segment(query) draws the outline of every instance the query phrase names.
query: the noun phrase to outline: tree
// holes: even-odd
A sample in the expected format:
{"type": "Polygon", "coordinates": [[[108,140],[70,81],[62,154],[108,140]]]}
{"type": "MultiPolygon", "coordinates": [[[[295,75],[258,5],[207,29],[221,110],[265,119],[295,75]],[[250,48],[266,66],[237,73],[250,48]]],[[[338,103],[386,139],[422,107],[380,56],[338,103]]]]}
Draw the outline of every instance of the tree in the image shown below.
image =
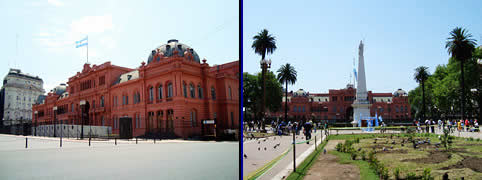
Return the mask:
{"type": "Polygon", "coordinates": [[[266,54],[272,54],[276,49],[276,40],[274,36],[270,35],[266,29],[264,29],[252,38],[255,40],[253,42],[252,47],[255,51],[255,53],[261,55],[263,60],[264,59],[265,59],[266,54]]]}
{"type": "Polygon", "coordinates": [[[278,70],[278,74],[277,78],[280,83],[285,83],[285,110],[285,120],[287,120],[288,102],[287,98],[288,96],[288,84],[295,84],[295,83],[297,80],[297,73],[293,66],[291,66],[288,62],[286,65],[282,65],[278,70]]]}
{"type": "MultiPolygon", "coordinates": [[[[270,35],[266,29],[263,29],[263,30],[253,37],[254,42],[253,40],[252,48],[254,49],[255,53],[261,55],[262,59],[260,60],[265,60],[266,53],[267,54],[272,54],[276,49],[276,41],[274,36],[270,35]]],[[[265,113],[265,109],[266,97],[265,95],[266,91],[265,85],[266,80],[265,75],[266,68],[262,68],[262,80],[263,84],[262,88],[263,92],[262,103],[261,108],[262,113],[265,113]]],[[[262,130],[264,131],[265,129],[265,125],[263,121],[262,126],[262,130]]]]}
{"type": "Polygon", "coordinates": [[[460,63],[461,81],[460,80],[461,90],[461,105],[462,119],[465,119],[465,97],[466,91],[465,93],[464,68],[464,63],[473,57],[472,56],[475,49],[475,44],[476,40],[470,38],[473,36],[463,28],[457,27],[451,31],[447,42],[445,47],[447,48],[449,54],[454,58],[460,63]]]}
{"type": "MultiPolygon", "coordinates": [[[[258,117],[262,116],[261,106],[262,104],[262,95],[261,86],[262,88],[261,72],[254,75],[244,72],[243,75],[243,103],[244,107],[250,110],[250,114],[258,117]]],[[[277,112],[281,108],[282,94],[282,85],[277,81],[276,77],[273,72],[269,71],[266,75],[266,84],[267,98],[267,109],[271,112],[277,112]]]]}
{"type": "Polygon", "coordinates": [[[421,66],[415,69],[414,79],[420,84],[421,84],[422,88],[422,120],[426,119],[425,118],[425,97],[425,83],[426,81],[429,77],[429,72],[427,72],[428,68],[429,67],[421,66]]]}
{"type": "MultiPolygon", "coordinates": [[[[285,121],[287,120],[288,102],[288,84],[293,84],[296,82],[297,78],[297,73],[293,66],[291,66],[288,62],[286,65],[282,65],[278,71],[278,76],[277,78],[280,83],[282,83],[284,82],[286,86],[285,91],[285,121]]],[[[293,158],[294,162],[296,158],[295,154],[296,154],[295,144],[293,144],[293,158]]],[[[293,129],[293,142],[295,142],[295,132],[293,129]]],[[[294,171],[296,171],[296,168],[295,163],[296,165],[295,161],[293,164],[294,168],[294,171]]]]}

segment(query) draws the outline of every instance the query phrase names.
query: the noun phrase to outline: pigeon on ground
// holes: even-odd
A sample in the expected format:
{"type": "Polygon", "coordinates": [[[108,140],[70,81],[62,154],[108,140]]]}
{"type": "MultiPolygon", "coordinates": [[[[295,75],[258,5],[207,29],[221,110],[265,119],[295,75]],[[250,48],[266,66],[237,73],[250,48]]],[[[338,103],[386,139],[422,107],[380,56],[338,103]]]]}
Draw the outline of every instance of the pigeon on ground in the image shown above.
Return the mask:
{"type": "Polygon", "coordinates": [[[258,151],[260,151],[260,147],[258,147],[258,151]]]}
{"type": "Polygon", "coordinates": [[[266,151],[267,149],[265,146],[264,150],[266,151]]]}
{"type": "Polygon", "coordinates": [[[245,154],[244,153],[244,158],[247,159],[247,155],[245,154]]]}

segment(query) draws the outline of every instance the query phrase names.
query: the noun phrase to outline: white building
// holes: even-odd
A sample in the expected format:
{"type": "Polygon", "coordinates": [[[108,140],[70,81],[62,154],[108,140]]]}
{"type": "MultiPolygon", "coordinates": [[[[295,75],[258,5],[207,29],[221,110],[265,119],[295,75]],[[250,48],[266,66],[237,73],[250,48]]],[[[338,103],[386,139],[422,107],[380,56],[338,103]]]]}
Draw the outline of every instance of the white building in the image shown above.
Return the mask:
{"type": "Polygon", "coordinates": [[[3,81],[3,85],[0,91],[0,119],[3,125],[7,126],[30,122],[32,121],[32,103],[33,105],[41,94],[42,96],[45,92],[43,88],[43,81],[38,76],[34,76],[27,74],[22,73],[20,69],[10,69],[9,73],[5,77],[3,81]]]}

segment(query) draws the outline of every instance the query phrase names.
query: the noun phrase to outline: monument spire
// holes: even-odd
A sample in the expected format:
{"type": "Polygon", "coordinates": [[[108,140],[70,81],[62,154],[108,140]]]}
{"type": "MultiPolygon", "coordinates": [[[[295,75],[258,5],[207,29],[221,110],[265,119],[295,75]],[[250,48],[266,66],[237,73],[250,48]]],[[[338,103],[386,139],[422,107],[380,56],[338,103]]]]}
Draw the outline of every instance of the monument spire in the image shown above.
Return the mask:
{"type": "Polygon", "coordinates": [[[364,46],[363,41],[360,41],[359,50],[359,56],[358,71],[358,75],[357,80],[358,78],[357,86],[357,90],[356,99],[359,100],[366,100],[367,98],[366,78],[365,76],[364,57],[364,46]]]}
{"type": "Polygon", "coordinates": [[[354,109],[354,113],[353,116],[354,118],[352,122],[353,126],[355,126],[361,120],[366,120],[366,118],[370,117],[370,109],[371,105],[368,99],[368,95],[366,85],[365,69],[364,64],[364,46],[363,41],[360,41],[359,50],[359,58],[358,67],[357,80],[356,99],[352,105],[354,109]]]}

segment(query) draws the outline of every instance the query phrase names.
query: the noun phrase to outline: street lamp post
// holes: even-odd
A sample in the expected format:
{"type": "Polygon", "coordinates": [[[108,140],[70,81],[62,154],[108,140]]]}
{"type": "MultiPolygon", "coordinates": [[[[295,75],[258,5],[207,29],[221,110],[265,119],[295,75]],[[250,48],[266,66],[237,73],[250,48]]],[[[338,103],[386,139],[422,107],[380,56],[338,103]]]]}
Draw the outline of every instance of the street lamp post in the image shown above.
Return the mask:
{"type": "Polygon", "coordinates": [[[37,127],[38,115],[38,111],[35,111],[34,114],[35,121],[35,125],[33,126],[35,126],[34,131],[34,136],[37,136],[37,127]]]}
{"type": "Polygon", "coordinates": [[[262,70],[262,89],[263,93],[262,102],[262,110],[261,108],[262,116],[262,132],[266,131],[265,130],[265,122],[264,124],[265,116],[265,112],[266,94],[266,74],[268,67],[269,69],[271,65],[271,61],[270,59],[268,60],[262,59],[260,62],[260,63],[262,70]]]}
{"type": "Polygon", "coordinates": [[[81,139],[83,139],[84,135],[83,137],[84,133],[83,133],[84,131],[83,130],[84,122],[83,115],[84,117],[83,112],[83,107],[86,103],[86,101],[84,100],[82,100],[78,103],[80,104],[81,116],[81,139]]]}
{"type": "Polygon", "coordinates": [[[54,120],[54,137],[56,137],[56,122],[57,124],[56,119],[57,106],[54,106],[53,109],[54,117],[53,122],[54,120]]]}

